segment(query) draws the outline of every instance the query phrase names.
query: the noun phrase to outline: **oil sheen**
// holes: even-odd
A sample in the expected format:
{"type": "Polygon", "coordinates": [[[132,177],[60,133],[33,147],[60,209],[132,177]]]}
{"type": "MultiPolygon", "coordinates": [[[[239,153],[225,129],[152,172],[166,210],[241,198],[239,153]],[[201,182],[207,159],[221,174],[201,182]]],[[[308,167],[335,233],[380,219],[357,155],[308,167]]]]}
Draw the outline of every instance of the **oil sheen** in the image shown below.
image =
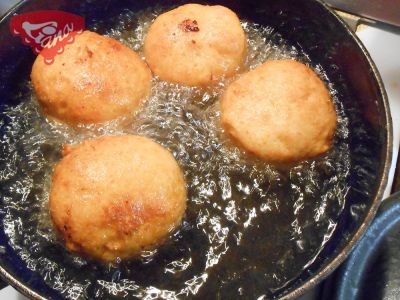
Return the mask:
{"type": "MultiPolygon", "coordinates": [[[[118,120],[102,126],[91,126],[74,129],[47,120],[41,113],[29,81],[24,82],[29,91],[20,95],[20,105],[6,107],[0,115],[1,134],[0,163],[1,196],[5,205],[0,210],[4,217],[4,228],[11,245],[30,269],[40,274],[48,285],[69,299],[137,297],[147,299],[171,299],[188,297],[202,299],[217,298],[224,299],[270,297],[301,274],[313,261],[329,239],[335,228],[344,204],[345,196],[348,190],[347,179],[350,163],[348,140],[348,120],[336,95],[335,89],[320,66],[313,64],[301,50],[288,45],[280,35],[272,29],[242,20],[242,25],[248,37],[248,55],[245,69],[252,69],[269,59],[296,59],[308,64],[316,71],[329,88],[337,110],[338,124],[333,148],[324,157],[303,162],[286,170],[279,170],[261,161],[249,158],[226,140],[219,124],[219,98],[228,82],[222,82],[214,88],[203,89],[170,84],[154,78],[151,96],[135,114],[124,120],[118,120]],[[48,211],[48,197],[53,167],[61,158],[61,146],[66,143],[78,143],[85,139],[105,135],[136,134],[146,136],[168,148],[176,158],[185,175],[188,192],[188,207],[181,226],[166,242],[155,250],[144,252],[140,258],[130,261],[106,265],[79,257],[68,252],[55,234],[48,211]]],[[[146,31],[156,16],[165,9],[155,8],[140,12],[123,11],[111,28],[104,29],[99,21],[90,30],[100,31],[120,41],[141,54],[146,31]]]]}

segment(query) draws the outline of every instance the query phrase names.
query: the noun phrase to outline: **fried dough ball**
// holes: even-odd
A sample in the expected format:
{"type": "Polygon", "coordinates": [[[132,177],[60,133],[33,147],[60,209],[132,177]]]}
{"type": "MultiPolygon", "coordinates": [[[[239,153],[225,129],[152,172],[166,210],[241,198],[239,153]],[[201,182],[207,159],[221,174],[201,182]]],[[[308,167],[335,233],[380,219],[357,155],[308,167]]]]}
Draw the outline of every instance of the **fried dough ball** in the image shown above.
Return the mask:
{"type": "MultiPolygon", "coordinates": [[[[132,50],[115,40],[89,31],[85,31],[75,36],[75,40],[72,44],[66,45],[63,53],[56,56],[53,64],[46,64],[40,54],[34,62],[31,74],[32,83],[36,94],[45,114],[57,120],[72,124],[102,123],[130,113],[135,110],[150,93],[152,75],[145,62],[132,50]]],[[[45,47],[44,51],[48,51],[45,47]]]]}
{"type": "Polygon", "coordinates": [[[302,63],[291,60],[276,60],[267,62],[242,76],[228,87],[222,96],[221,107],[221,123],[226,133],[232,138],[234,142],[248,152],[269,162],[288,164],[315,157],[327,151],[331,146],[336,126],[336,112],[331,98],[325,85],[312,69],[302,63]]]}
{"type": "Polygon", "coordinates": [[[187,4],[162,14],[156,18],[150,28],[145,40],[144,49],[146,60],[154,74],[159,76],[163,80],[189,86],[205,86],[214,84],[223,77],[229,77],[235,74],[242,65],[246,55],[246,37],[239,20],[234,12],[224,6],[211,6],[195,4],[187,4]]]}
{"type": "Polygon", "coordinates": [[[134,257],[144,250],[153,248],[162,242],[180,223],[186,207],[186,191],[183,175],[172,154],[161,146],[146,137],[129,135],[125,136],[108,136],[86,141],[79,145],[65,146],[63,159],[56,166],[53,176],[49,202],[50,211],[53,222],[65,241],[67,249],[104,261],[114,261],[118,258],[125,259],[134,257]]]}

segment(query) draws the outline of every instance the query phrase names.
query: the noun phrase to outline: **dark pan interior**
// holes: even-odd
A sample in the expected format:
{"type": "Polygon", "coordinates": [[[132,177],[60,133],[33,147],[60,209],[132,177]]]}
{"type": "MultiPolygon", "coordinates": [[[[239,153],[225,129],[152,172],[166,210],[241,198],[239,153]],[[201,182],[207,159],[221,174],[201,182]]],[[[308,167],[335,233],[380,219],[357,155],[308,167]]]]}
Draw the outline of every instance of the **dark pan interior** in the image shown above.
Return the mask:
{"type": "MultiPolygon", "coordinates": [[[[357,238],[361,235],[363,226],[371,220],[382,195],[382,190],[386,182],[391,153],[391,122],[385,93],[376,70],[371,64],[365,51],[344,25],[319,2],[304,0],[288,0],[266,1],[244,0],[242,1],[206,1],[207,4],[222,4],[232,9],[241,17],[273,28],[278,32],[291,44],[307,53],[311,61],[321,65],[338,92],[338,97],[347,112],[350,130],[351,165],[349,179],[350,190],[347,195],[345,209],[333,236],[314,262],[291,284],[275,292],[274,296],[298,296],[304,289],[314,285],[336,267],[344,258],[357,238]]],[[[34,58],[30,49],[9,33],[9,21],[11,14],[0,23],[0,110],[4,104],[17,105],[20,100],[19,96],[22,92],[20,83],[28,78],[34,58]]],[[[84,16],[86,21],[86,27],[90,29],[92,20],[104,19],[112,22],[112,17],[118,15],[126,6],[135,11],[159,4],[160,1],[98,0],[77,1],[71,0],[65,1],[42,0],[44,1],[26,1],[13,11],[19,13],[43,9],[58,9],[84,16]]],[[[46,285],[40,275],[29,270],[9,244],[1,220],[0,225],[0,261],[2,276],[24,293],[33,297],[37,294],[47,298],[59,298],[60,294],[46,285]]],[[[186,3],[186,1],[169,1],[161,1],[164,6],[186,3]]],[[[207,297],[214,298],[211,294],[207,297]]]]}

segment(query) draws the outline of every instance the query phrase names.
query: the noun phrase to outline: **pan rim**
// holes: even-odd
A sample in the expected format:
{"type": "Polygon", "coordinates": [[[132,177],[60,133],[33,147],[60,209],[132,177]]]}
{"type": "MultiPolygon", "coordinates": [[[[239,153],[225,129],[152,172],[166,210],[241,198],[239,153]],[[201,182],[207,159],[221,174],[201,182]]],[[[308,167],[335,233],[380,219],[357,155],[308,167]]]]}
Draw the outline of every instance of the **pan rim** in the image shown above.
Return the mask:
{"type": "MultiPolygon", "coordinates": [[[[292,300],[302,295],[315,286],[328,276],[347,258],[357,242],[363,235],[375,216],[382,199],[385,188],[388,182],[388,178],[390,167],[392,162],[393,142],[393,130],[392,119],[387,94],[380,74],[374,62],[362,42],[341,17],[331,8],[327,4],[321,0],[313,0],[318,4],[329,14],[339,22],[356,43],[371,68],[371,72],[377,83],[382,97],[382,102],[386,123],[386,129],[387,133],[385,158],[379,187],[366,216],[361,225],[357,230],[351,239],[337,256],[320,270],[316,273],[308,280],[301,283],[291,291],[281,296],[278,296],[278,299],[287,300],[292,300]]],[[[47,300],[42,296],[17,279],[2,266],[0,264],[0,277],[2,279],[24,295],[32,299],[47,300]]],[[[13,14],[29,0],[21,0],[9,9],[0,19],[0,23],[3,23],[9,16],[13,14]]]]}

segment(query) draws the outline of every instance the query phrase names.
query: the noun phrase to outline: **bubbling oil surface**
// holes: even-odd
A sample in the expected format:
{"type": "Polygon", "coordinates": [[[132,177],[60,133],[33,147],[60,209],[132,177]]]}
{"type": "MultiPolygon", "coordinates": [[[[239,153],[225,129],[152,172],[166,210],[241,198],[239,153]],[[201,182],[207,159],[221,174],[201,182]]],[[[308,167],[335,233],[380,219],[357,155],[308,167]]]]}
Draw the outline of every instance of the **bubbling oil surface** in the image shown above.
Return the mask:
{"type": "MultiPolygon", "coordinates": [[[[270,295],[293,280],[314,260],[334,231],[348,188],[346,181],[350,163],[348,140],[348,121],[336,96],[335,89],[319,66],[312,65],[306,54],[286,43],[276,31],[242,20],[242,25],[247,34],[249,49],[246,67],[252,69],[269,59],[291,58],[310,64],[327,84],[337,109],[338,125],[333,149],[324,157],[304,162],[284,171],[278,171],[274,167],[245,155],[225,139],[218,122],[219,116],[218,99],[227,83],[221,83],[214,88],[204,89],[174,85],[154,78],[151,96],[125,127],[118,126],[118,121],[99,127],[87,127],[77,130],[47,121],[40,111],[31,88],[28,93],[20,95],[21,105],[6,107],[0,118],[2,133],[0,167],[1,195],[5,205],[0,209],[4,216],[4,227],[10,243],[30,269],[40,273],[47,284],[69,299],[133,297],[148,299],[174,299],[188,296],[194,298],[256,298],[270,295]],[[66,143],[78,143],[85,139],[106,134],[139,134],[153,139],[171,151],[184,171],[188,192],[188,207],[181,227],[158,249],[146,252],[137,260],[109,265],[93,262],[67,252],[54,233],[47,207],[52,169],[61,157],[61,146],[66,143]]],[[[141,53],[146,32],[150,24],[163,9],[157,8],[139,12],[124,11],[116,20],[115,25],[105,33],[141,53]]],[[[93,30],[102,24],[95,24],[93,30]]]]}

